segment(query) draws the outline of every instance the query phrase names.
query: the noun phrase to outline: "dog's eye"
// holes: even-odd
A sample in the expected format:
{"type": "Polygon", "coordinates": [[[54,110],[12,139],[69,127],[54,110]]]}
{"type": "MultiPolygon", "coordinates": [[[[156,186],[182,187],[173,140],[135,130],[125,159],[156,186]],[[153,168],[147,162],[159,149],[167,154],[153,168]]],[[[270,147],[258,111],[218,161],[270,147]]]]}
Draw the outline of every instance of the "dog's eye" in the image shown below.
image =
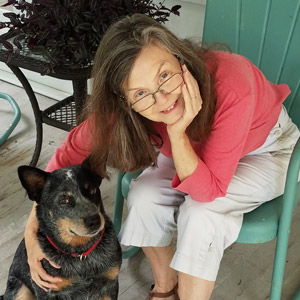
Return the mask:
{"type": "Polygon", "coordinates": [[[64,198],[60,200],[60,204],[69,204],[69,199],[68,198],[64,198]]]}
{"type": "Polygon", "coordinates": [[[97,190],[96,188],[91,188],[90,190],[90,194],[93,194],[91,195],[96,194],[97,190]]]}
{"type": "Polygon", "coordinates": [[[97,193],[97,188],[90,186],[92,185],[86,184],[85,183],[84,187],[87,191],[89,194],[93,195],[97,193]]]}

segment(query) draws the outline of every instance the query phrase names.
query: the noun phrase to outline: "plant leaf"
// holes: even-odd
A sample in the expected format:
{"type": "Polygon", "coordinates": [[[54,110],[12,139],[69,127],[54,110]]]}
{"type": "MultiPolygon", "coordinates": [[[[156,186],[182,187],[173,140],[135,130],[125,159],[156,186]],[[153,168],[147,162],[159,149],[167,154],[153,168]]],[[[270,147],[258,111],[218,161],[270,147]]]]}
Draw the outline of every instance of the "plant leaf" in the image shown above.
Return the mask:
{"type": "Polygon", "coordinates": [[[18,1],[14,0],[11,0],[6,3],[0,6],[4,7],[12,5],[16,3],[18,1]]]}
{"type": "Polygon", "coordinates": [[[13,45],[9,42],[5,40],[2,39],[1,42],[6,49],[10,52],[13,52],[13,45]]]}

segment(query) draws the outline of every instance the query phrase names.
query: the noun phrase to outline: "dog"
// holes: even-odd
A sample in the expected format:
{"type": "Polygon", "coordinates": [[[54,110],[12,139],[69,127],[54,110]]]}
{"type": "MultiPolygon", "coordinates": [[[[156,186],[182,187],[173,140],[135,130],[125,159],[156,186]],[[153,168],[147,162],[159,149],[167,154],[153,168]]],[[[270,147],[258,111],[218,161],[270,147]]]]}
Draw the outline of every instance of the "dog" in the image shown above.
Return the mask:
{"type": "Polygon", "coordinates": [[[38,241],[43,252],[54,262],[62,268],[53,268],[45,258],[41,262],[43,267],[49,275],[61,277],[63,281],[57,284],[57,288],[46,292],[42,289],[31,279],[24,239],[21,242],[17,250],[10,268],[5,294],[0,299],[9,300],[86,300],[114,300],[118,298],[118,274],[121,266],[122,258],[121,248],[114,231],[113,224],[104,211],[100,190],[101,177],[91,171],[87,160],[80,165],[75,165],[50,172],[46,172],[34,167],[22,166],[18,167],[18,174],[22,185],[26,190],[29,198],[37,203],[36,211],[39,227],[37,235],[38,241]]]}

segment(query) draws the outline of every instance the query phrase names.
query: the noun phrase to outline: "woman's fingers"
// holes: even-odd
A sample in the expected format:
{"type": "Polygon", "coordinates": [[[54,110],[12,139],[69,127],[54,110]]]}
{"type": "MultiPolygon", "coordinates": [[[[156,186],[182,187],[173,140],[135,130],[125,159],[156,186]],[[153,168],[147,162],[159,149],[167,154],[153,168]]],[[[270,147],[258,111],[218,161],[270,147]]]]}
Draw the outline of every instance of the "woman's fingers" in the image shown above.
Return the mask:
{"type": "Polygon", "coordinates": [[[47,260],[48,260],[49,263],[55,268],[60,269],[61,267],[52,261],[48,258],[44,258],[47,260]]]}
{"type": "Polygon", "coordinates": [[[56,282],[57,283],[58,283],[62,281],[62,279],[58,277],[54,277],[48,274],[44,269],[40,261],[36,261],[36,263],[32,264],[31,265],[30,272],[31,270],[31,276],[34,282],[41,288],[47,292],[49,288],[50,289],[54,289],[57,288],[56,282]]]}
{"type": "Polygon", "coordinates": [[[185,111],[189,114],[193,112],[193,108],[192,101],[190,94],[187,87],[186,83],[184,83],[182,90],[182,94],[184,99],[185,105],[185,111]]]}
{"type": "Polygon", "coordinates": [[[40,248],[38,242],[32,244],[32,247],[30,251],[28,251],[28,262],[30,269],[31,276],[34,282],[41,288],[46,291],[49,289],[53,288],[57,288],[56,282],[57,284],[63,280],[61,278],[52,276],[47,273],[43,267],[41,262],[43,258],[44,259],[47,260],[51,265],[52,266],[56,268],[60,268],[60,266],[59,266],[53,262],[47,257],[45,255],[40,248]]]}
{"type": "Polygon", "coordinates": [[[182,85],[181,91],[184,103],[184,110],[182,116],[178,121],[173,124],[167,126],[169,136],[177,136],[185,132],[187,128],[194,119],[199,112],[202,106],[202,100],[197,82],[190,72],[188,70],[184,64],[182,67],[183,72],[182,77],[183,75],[184,82],[182,85]]]}
{"type": "Polygon", "coordinates": [[[183,71],[183,76],[185,84],[184,83],[183,90],[183,94],[185,102],[186,110],[194,114],[194,117],[199,112],[202,106],[202,99],[200,93],[199,87],[197,82],[190,72],[188,70],[185,64],[182,67],[183,71]]]}

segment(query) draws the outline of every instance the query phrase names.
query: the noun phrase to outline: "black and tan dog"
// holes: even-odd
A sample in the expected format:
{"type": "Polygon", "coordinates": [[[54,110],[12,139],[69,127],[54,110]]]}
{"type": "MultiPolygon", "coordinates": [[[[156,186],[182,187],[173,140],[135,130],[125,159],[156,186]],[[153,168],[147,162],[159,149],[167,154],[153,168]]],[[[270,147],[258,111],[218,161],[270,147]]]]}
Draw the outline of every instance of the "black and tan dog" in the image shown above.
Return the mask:
{"type": "Polygon", "coordinates": [[[121,249],[114,231],[112,223],[104,211],[99,188],[102,179],[90,170],[86,161],[81,165],[74,165],[50,173],[28,166],[22,166],[18,168],[19,177],[23,186],[26,190],[30,199],[37,202],[36,214],[39,223],[38,240],[43,251],[51,260],[62,268],[58,269],[51,266],[46,260],[42,260],[43,267],[50,275],[62,277],[63,281],[58,284],[58,288],[51,290],[47,293],[32,281],[30,274],[24,240],[20,243],[11,266],[4,300],[81,300],[85,299],[94,300],[118,299],[118,274],[121,264],[121,249]]]}

